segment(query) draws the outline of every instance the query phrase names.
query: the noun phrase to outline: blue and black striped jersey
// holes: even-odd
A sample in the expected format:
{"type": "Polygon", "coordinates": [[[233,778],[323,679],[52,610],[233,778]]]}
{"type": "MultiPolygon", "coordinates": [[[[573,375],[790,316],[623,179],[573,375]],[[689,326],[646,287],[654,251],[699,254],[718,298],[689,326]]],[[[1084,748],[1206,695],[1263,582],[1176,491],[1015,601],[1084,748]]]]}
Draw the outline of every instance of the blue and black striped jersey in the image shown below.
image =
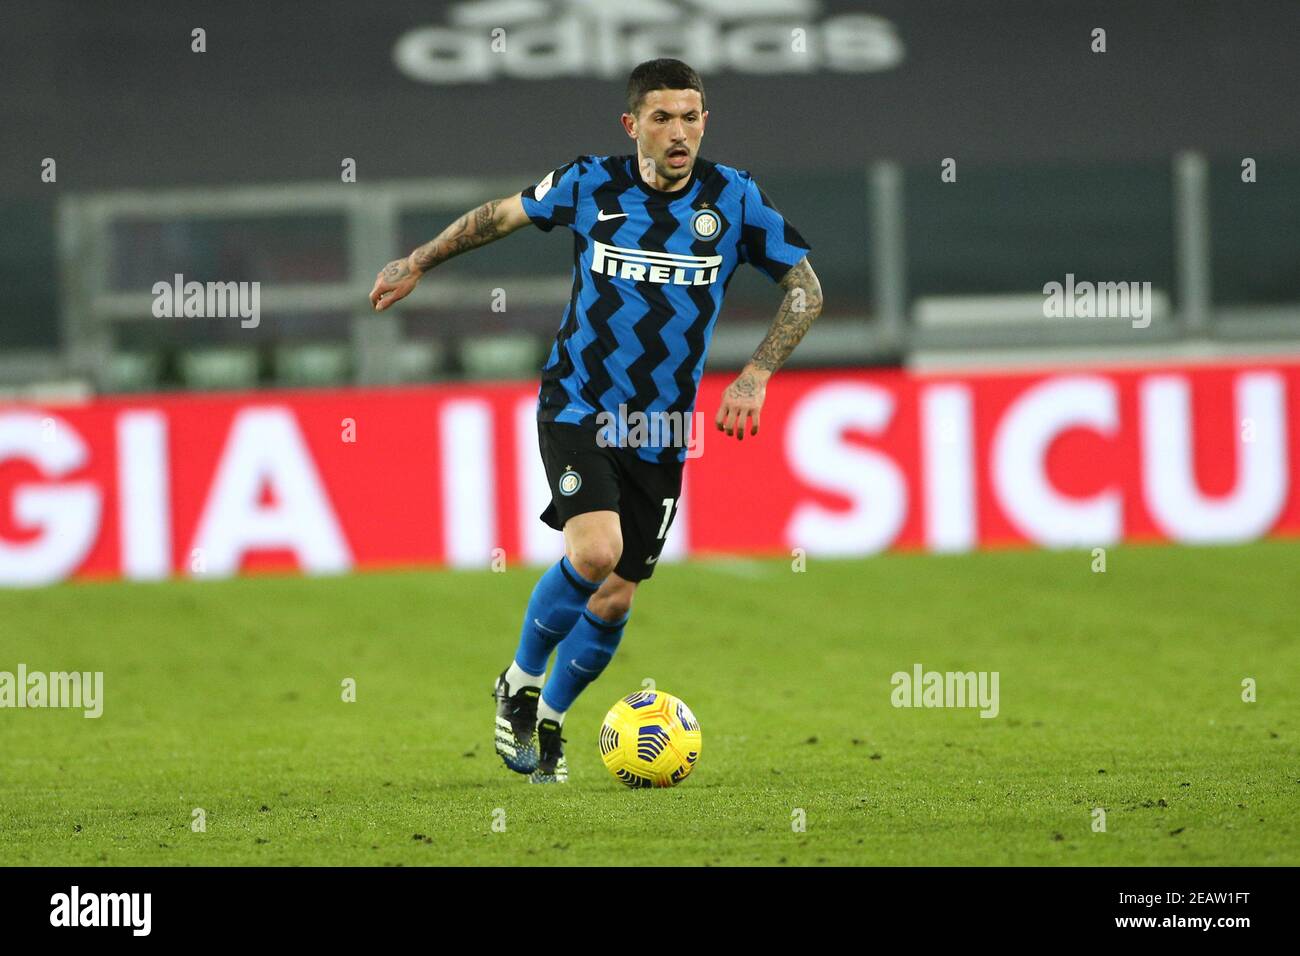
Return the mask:
{"type": "MultiPolygon", "coordinates": [[[[668,193],[646,185],[634,168],[635,156],[581,156],[522,191],[523,209],[545,232],[560,224],[574,233],[574,265],[571,297],[542,375],[537,419],[565,423],[595,423],[598,413],[676,413],[690,418],[710,339],[731,276],[739,264],[747,261],[776,282],[808,253],[810,246],[780,214],[746,171],[698,158],[686,187],[668,193]]],[[[686,450],[651,445],[637,448],[638,455],[650,461],[683,460],[686,450]]]]}

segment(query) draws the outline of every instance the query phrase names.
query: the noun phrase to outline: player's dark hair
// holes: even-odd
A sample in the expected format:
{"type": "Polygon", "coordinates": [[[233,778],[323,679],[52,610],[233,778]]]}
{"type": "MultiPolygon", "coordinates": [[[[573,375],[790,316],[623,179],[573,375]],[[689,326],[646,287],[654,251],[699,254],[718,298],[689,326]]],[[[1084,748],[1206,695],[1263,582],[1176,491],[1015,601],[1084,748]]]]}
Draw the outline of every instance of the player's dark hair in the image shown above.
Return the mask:
{"type": "Polygon", "coordinates": [[[697,72],[683,61],[670,58],[661,58],[643,62],[634,68],[628,79],[627,90],[628,113],[637,115],[646,95],[652,91],[662,89],[678,90],[683,89],[692,89],[700,92],[702,107],[705,95],[702,82],[697,72]]]}

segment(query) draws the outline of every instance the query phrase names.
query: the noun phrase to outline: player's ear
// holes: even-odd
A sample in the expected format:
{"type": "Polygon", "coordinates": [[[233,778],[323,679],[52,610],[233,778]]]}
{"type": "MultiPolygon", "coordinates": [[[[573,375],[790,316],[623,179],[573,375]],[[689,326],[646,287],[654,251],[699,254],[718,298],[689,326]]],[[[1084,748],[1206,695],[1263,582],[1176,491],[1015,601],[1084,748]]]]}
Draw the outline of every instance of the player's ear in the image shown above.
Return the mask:
{"type": "Polygon", "coordinates": [[[636,139],[636,119],[632,114],[624,113],[621,117],[621,122],[625,131],[630,138],[636,139]]]}
{"type": "Polygon", "coordinates": [[[709,113],[706,109],[701,114],[700,123],[701,135],[706,130],[709,113]]]}

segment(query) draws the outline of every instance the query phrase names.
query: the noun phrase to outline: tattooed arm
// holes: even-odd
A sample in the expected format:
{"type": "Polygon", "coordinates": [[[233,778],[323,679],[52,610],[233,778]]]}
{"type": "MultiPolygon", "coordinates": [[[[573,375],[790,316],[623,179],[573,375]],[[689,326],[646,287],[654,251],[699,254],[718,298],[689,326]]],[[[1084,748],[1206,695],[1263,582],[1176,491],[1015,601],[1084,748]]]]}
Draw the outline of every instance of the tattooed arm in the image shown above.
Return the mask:
{"type": "Polygon", "coordinates": [[[759,428],[759,415],[765,396],[766,381],[783,365],[821,311],[823,303],[820,282],[806,257],[787,271],[780,283],[786,294],[776,317],[766,336],[740,374],[725,391],[714,422],[718,429],[743,440],[746,417],[751,420],[751,435],[757,435],[759,428]]]}
{"type": "Polygon", "coordinates": [[[423,274],[439,264],[459,254],[497,240],[529,223],[519,195],[490,201],[466,213],[449,226],[436,238],[414,250],[408,257],[389,262],[378,275],[369,297],[375,311],[382,311],[411,292],[423,274]]]}

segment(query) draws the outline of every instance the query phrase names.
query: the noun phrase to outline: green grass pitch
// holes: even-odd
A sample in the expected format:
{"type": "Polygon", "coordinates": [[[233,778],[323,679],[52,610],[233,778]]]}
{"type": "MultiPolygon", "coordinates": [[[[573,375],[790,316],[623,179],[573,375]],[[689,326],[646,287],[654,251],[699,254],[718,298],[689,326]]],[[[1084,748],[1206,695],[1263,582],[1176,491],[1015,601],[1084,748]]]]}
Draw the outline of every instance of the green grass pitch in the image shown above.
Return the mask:
{"type": "Polygon", "coordinates": [[[491,681],[508,660],[536,570],[377,573],[338,578],[261,577],[218,582],[96,583],[0,593],[0,670],[103,670],[105,707],[98,721],[69,710],[0,709],[0,862],[11,865],[839,864],[1292,865],[1300,864],[1300,541],[1269,541],[1235,548],[1110,548],[1105,573],[1093,573],[1089,552],[999,552],[957,556],[892,555],[853,561],[811,560],[801,574],[786,561],[707,561],[661,567],[640,595],[619,656],[568,715],[570,785],[534,786],[506,770],[492,751],[491,681]],[[702,724],[704,744],[695,774],[675,790],[628,791],[602,768],[596,732],[607,706],[649,678],[688,701],[702,724]],[[932,671],[998,671],[1001,713],[985,720],[974,710],[894,708],[889,677],[917,663],[932,671]],[[1242,701],[1243,679],[1257,681],[1257,701],[1242,701]],[[342,701],[343,679],[356,680],[356,702],[342,701]],[[1094,832],[1094,807],[1106,810],[1106,832],[1094,832]],[[205,811],[206,832],[191,828],[195,808],[205,811]]]}

